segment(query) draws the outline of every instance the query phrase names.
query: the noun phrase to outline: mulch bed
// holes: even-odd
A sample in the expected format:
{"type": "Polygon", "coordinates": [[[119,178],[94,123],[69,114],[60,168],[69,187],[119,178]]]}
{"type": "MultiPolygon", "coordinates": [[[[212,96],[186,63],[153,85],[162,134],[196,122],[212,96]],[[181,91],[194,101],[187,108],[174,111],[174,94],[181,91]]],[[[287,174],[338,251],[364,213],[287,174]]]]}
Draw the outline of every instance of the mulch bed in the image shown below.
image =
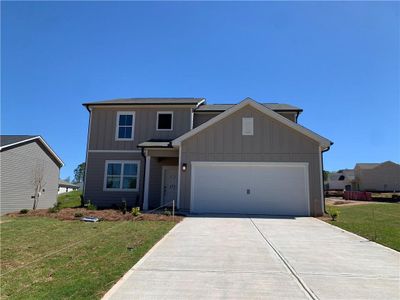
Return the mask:
{"type": "MultiPolygon", "coordinates": [[[[22,214],[18,212],[8,213],[7,216],[14,217],[46,217],[55,218],[61,220],[78,220],[82,217],[75,217],[75,214],[80,213],[86,217],[97,217],[104,221],[121,221],[125,220],[146,221],[171,221],[173,220],[172,216],[168,216],[163,214],[148,214],[144,213],[138,216],[139,217],[135,217],[130,213],[128,212],[125,214],[118,210],[109,209],[99,210],[88,210],[84,208],[65,208],[55,213],[51,213],[46,209],[38,209],[34,211],[32,210],[25,214],[22,214]]],[[[179,222],[184,218],[181,216],[175,216],[174,221],[179,222]]]]}

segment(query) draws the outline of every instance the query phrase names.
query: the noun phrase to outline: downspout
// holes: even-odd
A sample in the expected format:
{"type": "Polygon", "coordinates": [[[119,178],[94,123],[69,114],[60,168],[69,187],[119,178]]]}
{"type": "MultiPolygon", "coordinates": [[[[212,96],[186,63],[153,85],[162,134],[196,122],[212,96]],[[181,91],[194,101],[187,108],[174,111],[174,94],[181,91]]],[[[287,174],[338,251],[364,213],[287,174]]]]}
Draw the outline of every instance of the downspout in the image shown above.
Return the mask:
{"type": "Polygon", "coordinates": [[[325,214],[327,214],[325,200],[325,195],[324,180],[323,171],[324,173],[323,160],[323,153],[329,151],[331,146],[334,144],[331,142],[330,146],[329,146],[325,149],[321,151],[320,156],[321,154],[321,167],[322,171],[321,175],[323,190],[323,209],[325,214]]]}
{"type": "Polygon", "coordinates": [[[143,164],[143,178],[141,182],[142,182],[141,194],[140,209],[143,210],[144,198],[145,181],[144,179],[146,175],[145,173],[146,171],[146,156],[144,151],[144,147],[141,147],[141,154],[143,158],[144,163],[143,164]]]}

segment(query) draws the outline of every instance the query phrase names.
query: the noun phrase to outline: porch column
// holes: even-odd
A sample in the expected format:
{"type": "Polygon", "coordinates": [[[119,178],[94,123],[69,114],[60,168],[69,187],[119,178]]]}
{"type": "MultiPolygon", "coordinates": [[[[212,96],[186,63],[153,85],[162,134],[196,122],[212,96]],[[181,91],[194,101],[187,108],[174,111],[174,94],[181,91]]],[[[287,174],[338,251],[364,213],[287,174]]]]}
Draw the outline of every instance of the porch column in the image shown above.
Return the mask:
{"type": "Polygon", "coordinates": [[[150,169],[151,156],[146,156],[146,163],[144,181],[145,179],[144,190],[144,195],[143,210],[148,210],[149,202],[148,204],[149,188],[150,169]]]}

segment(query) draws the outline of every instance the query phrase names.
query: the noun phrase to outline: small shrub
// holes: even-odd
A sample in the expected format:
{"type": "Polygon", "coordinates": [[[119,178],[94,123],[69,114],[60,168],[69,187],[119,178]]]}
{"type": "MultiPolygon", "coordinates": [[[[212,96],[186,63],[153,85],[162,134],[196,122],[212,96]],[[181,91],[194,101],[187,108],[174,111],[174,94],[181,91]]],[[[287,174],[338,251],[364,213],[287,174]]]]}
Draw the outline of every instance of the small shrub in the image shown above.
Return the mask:
{"type": "Polygon", "coordinates": [[[79,218],[83,217],[83,213],[81,212],[76,212],[74,215],[74,217],[79,218]]]}
{"type": "Polygon", "coordinates": [[[90,200],[88,200],[88,203],[86,205],[86,209],[89,210],[97,210],[97,207],[96,206],[92,204],[90,200]]]}
{"type": "Polygon", "coordinates": [[[141,214],[140,209],[140,207],[136,207],[132,208],[131,214],[135,217],[140,215],[141,214]]]}
{"type": "Polygon", "coordinates": [[[337,208],[328,208],[327,211],[329,215],[330,216],[332,221],[336,221],[337,217],[339,216],[340,212],[337,208]]]}
{"type": "Polygon", "coordinates": [[[164,213],[164,215],[169,216],[171,216],[171,211],[169,209],[165,208],[164,213]]]}
{"type": "Polygon", "coordinates": [[[21,209],[19,213],[22,214],[27,214],[29,211],[29,209],[21,209]]]}
{"type": "Polygon", "coordinates": [[[56,213],[60,211],[60,208],[56,205],[48,209],[48,212],[51,213],[56,213]]]}
{"type": "Polygon", "coordinates": [[[90,203],[90,204],[87,205],[86,209],[89,210],[97,210],[97,207],[94,205],[90,203]]]}

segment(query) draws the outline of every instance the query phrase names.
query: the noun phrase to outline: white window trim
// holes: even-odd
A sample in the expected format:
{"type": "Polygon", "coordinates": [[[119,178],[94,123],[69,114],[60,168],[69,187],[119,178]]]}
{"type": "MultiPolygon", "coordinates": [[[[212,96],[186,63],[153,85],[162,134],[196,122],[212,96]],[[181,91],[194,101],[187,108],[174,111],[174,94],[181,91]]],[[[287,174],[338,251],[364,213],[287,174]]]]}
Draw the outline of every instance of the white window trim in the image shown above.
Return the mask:
{"type": "Polygon", "coordinates": [[[115,136],[115,140],[118,141],[129,141],[134,140],[135,122],[135,112],[129,111],[118,111],[116,117],[115,136]],[[119,125],[119,119],[120,115],[132,115],[132,134],[131,138],[120,138],[118,137],[119,125]]]}
{"type": "Polygon", "coordinates": [[[111,191],[112,192],[124,192],[128,191],[130,192],[139,191],[140,181],[140,161],[138,160],[106,160],[105,163],[104,176],[103,187],[103,191],[107,192],[111,191]],[[120,187],[122,186],[123,182],[123,165],[126,164],[137,164],[137,173],[136,188],[134,189],[111,188],[107,188],[107,175],[108,165],[112,163],[120,163],[121,165],[121,173],[120,177],[121,177],[120,183],[120,187]]]}
{"type": "Polygon", "coordinates": [[[173,113],[172,111],[159,111],[157,112],[156,129],[158,131],[172,131],[173,129],[173,122],[174,118],[173,113]],[[171,116],[171,129],[161,129],[157,128],[159,127],[159,114],[170,114],[171,116]]]}
{"type": "Polygon", "coordinates": [[[254,118],[252,117],[243,117],[242,120],[242,135],[245,136],[253,136],[254,134],[254,118]],[[251,126],[247,128],[246,129],[246,125],[251,126]],[[248,122],[250,123],[247,123],[248,122]]]}

